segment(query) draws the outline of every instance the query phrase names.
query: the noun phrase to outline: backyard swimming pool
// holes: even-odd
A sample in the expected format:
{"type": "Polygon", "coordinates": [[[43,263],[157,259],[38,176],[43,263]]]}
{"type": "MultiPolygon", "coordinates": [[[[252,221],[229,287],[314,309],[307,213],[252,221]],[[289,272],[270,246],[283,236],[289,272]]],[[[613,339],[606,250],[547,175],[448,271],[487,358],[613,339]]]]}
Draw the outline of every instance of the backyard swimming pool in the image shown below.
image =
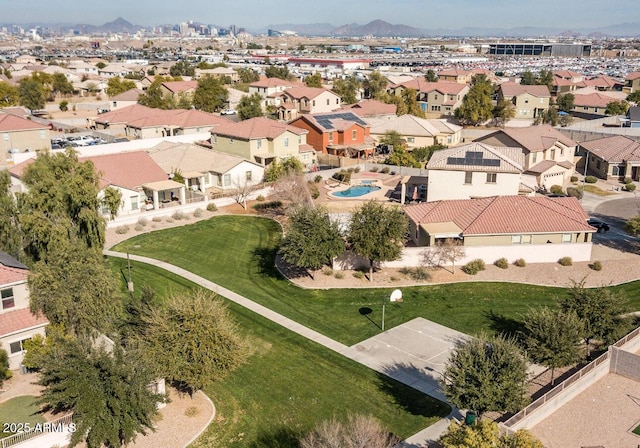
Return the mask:
{"type": "Polygon", "coordinates": [[[366,185],[362,185],[352,186],[345,190],[331,193],[332,196],[342,198],[353,198],[362,196],[374,191],[380,190],[382,188],[377,186],[368,184],[366,185]]]}

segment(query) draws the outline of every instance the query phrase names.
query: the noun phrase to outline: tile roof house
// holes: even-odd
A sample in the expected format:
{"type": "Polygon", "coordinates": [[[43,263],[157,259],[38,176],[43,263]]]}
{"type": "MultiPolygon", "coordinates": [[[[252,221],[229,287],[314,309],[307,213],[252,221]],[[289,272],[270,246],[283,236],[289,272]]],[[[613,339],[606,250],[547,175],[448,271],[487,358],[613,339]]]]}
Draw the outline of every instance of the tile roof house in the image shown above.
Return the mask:
{"type": "Polygon", "coordinates": [[[195,73],[195,80],[199,79],[205,76],[211,76],[215,78],[221,78],[226,77],[230,79],[232,83],[237,83],[239,80],[239,76],[237,71],[231,68],[225,67],[217,67],[212,69],[202,69],[196,68],[195,73]]]}
{"type": "Polygon", "coordinates": [[[253,185],[261,182],[264,177],[264,167],[256,163],[235,155],[215,151],[192,144],[167,142],[165,141],[147,150],[151,158],[167,173],[179,171],[185,182],[188,197],[194,191],[206,192],[211,189],[221,191],[235,189],[240,183],[247,183],[253,185]]]}
{"type": "Polygon", "coordinates": [[[272,95],[283,91],[290,88],[296,87],[302,84],[296,80],[288,81],[290,80],[283,80],[279,78],[272,78],[262,77],[260,80],[249,84],[249,96],[257,92],[261,97],[266,98],[272,95]]]}
{"type": "Polygon", "coordinates": [[[438,77],[438,81],[448,82],[452,82],[466,84],[472,83],[471,82],[474,72],[466,70],[454,68],[440,71],[437,72],[438,77]]]}
{"type": "Polygon", "coordinates": [[[19,368],[24,356],[24,342],[37,334],[45,337],[45,328],[49,321],[44,316],[32,314],[29,308],[29,294],[27,282],[28,268],[7,254],[0,251],[0,296],[2,306],[0,310],[0,340],[1,348],[5,350],[9,356],[9,369],[14,370],[19,368]]]}
{"type": "Polygon", "coordinates": [[[391,130],[398,132],[406,143],[409,150],[416,148],[438,144],[446,146],[453,146],[458,144],[461,140],[462,127],[448,122],[446,119],[426,119],[407,114],[399,116],[395,116],[390,119],[384,119],[370,120],[371,126],[371,135],[378,141],[387,132],[391,130]]]}
{"type": "Polygon", "coordinates": [[[397,109],[397,105],[393,104],[389,104],[373,99],[369,99],[365,100],[362,100],[354,104],[346,106],[343,110],[350,110],[362,118],[368,119],[375,118],[392,118],[396,116],[397,109]]]}
{"type": "Polygon", "coordinates": [[[623,92],[629,94],[634,92],[640,90],[640,72],[631,72],[626,76],[625,81],[625,85],[623,88],[623,92]]]}
{"type": "Polygon", "coordinates": [[[315,150],[306,141],[308,130],[263,117],[257,117],[236,123],[232,122],[215,127],[211,132],[211,146],[213,150],[238,156],[266,167],[274,161],[280,161],[292,157],[298,158],[305,166],[310,167],[316,163],[315,150]]]}
{"type": "Polygon", "coordinates": [[[181,98],[192,98],[198,86],[198,81],[169,81],[161,83],[160,88],[163,96],[171,98],[178,102],[181,98]]]}
{"type": "Polygon", "coordinates": [[[315,114],[305,114],[291,121],[290,125],[307,130],[307,143],[313,147],[318,153],[337,155],[348,157],[366,157],[373,154],[375,147],[375,142],[370,136],[370,128],[368,123],[353,112],[340,110],[335,112],[315,114]]]}
{"type": "Polygon", "coordinates": [[[498,147],[510,147],[521,148],[525,157],[524,167],[526,174],[530,174],[536,177],[538,187],[544,187],[548,189],[553,185],[562,185],[568,182],[570,178],[574,173],[574,159],[577,147],[577,143],[549,125],[540,125],[520,128],[505,128],[474,140],[483,143],[498,147]]]}
{"type": "Polygon", "coordinates": [[[0,112],[0,154],[2,154],[0,161],[0,169],[13,163],[12,154],[16,152],[20,152],[51,149],[50,134],[49,127],[28,119],[17,116],[13,114],[0,112]]]}
{"type": "Polygon", "coordinates": [[[443,116],[451,116],[462,103],[463,98],[469,92],[469,85],[462,83],[450,82],[446,81],[428,82],[422,77],[418,77],[408,81],[404,82],[400,84],[391,86],[386,90],[393,95],[401,95],[404,90],[408,89],[412,89],[416,91],[417,99],[422,109],[428,118],[437,118],[443,116]]]}
{"type": "Polygon", "coordinates": [[[604,179],[622,179],[625,177],[629,177],[636,181],[640,180],[640,143],[625,136],[617,135],[579,143],[579,149],[585,151],[588,158],[588,163],[587,172],[604,179]]]}
{"type": "Polygon", "coordinates": [[[114,110],[119,109],[137,104],[140,96],[144,93],[141,89],[134,88],[109,98],[110,106],[110,110],[114,110]]]}
{"type": "Polygon", "coordinates": [[[591,257],[592,235],[597,230],[587,224],[588,217],[577,199],[569,197],[551,198],[544,196],[498,196],[486,198],[438,201],[405,206],[404,210],[410,221],[409,234],[412,241],[419,247],[432,247],[447,241],[453,241],[465,247],[466,259],[482,258],[487,264],[505,256],[511,263],[520,257],[529,262],[557,262],[560,257],[569,256],[575,261],[589,261],[591,257]]]}
{"type": "Polygon", "coordinates": [[[548,109],[550,101],[551,95],[546,85],[523,85],[512,82],[506,82],[499,85],[497,97],[499,101],[506,100],[511,102],[515,107],[515,119],[535,119],[548,109]]]}
{"type": "Polygon", "coordinates": [[[279,120],[289,121],[302,114],[310,114],[328,112],[334,111],[342,108],[342,104],[341,97],[329,89],[301,86],[287,89],[277,94],[281,104],[276,107],[276,113],[279,120]]]}
{"type": "Polygon", "coordinates": [[[620,92],[603,92],[595,91],[591,88],[584,88],[574,91],[574,107],[572,111],[572,115],[589,119],[604,117],[607,106],[610,102],[622,100],[626,97],[626,94],[622,94],[622,98],[615,94],[620,92]]]}
{"type": "Polygon", "coordinates": [[[428,173],[428,181],[425,201],[430,202],[444,200],[480,198],[485,197],[498,196],[533,195],[536,189],[535,179],[531,179],[524,175],[524,168],[525,156],[520,148],[506,147],[495,147],[482,143],[476,142],[464,145],[437,151],[432,156],[427,165],[428,173]]]}

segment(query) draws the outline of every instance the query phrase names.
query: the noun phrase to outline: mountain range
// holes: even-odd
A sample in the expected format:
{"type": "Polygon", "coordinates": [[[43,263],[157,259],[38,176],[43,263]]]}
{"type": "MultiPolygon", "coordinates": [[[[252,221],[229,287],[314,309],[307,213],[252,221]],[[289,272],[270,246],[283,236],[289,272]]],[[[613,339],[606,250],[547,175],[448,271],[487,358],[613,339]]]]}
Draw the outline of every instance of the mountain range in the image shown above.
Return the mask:
{"type": "MultiPolygon", "coordinates": [[[[423,29],[401,24],[392,24],[382,20],[375,20],[363,25],[354,23],[337,26],[327,23],[299,24],[273,24],[261,29],[254,29],[248,30],[254,34],[265,34],[269,29],[283,31],[294,31],[300,35],[317,36],[333,36],[346,37],[350,36],[397,37],[496,37],[500,38],[551,37],[579,38],[584,37],[599,39],[610,37],[640,37],[640,23],[627,23],[591,28],[569,30],[549,27],[530,27],[496,28],[466,27],[455,29],[423,29]]],[[[26,28],[33,28],[37,26],[42,26],[64,30],[81,30],[86,33],[124,33],[133,34],[142,29],[151,27],[132,24],[123,18],[119,16],[117,19],[99,26],[84,24],[50,24],[38,23],[22,24],[26,28]]]]}

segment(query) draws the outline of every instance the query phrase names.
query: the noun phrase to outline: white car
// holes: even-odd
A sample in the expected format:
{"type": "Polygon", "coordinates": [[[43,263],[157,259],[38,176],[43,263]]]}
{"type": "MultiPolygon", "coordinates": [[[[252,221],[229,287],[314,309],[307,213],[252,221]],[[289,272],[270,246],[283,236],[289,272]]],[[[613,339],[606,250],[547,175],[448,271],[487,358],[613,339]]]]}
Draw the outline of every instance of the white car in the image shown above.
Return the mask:
{"type": "Polygon", "coordinates": [[[233,109],[224,109],[219,113],[222,115],[233,115],[237,114],[237,111],[233,109]]]}

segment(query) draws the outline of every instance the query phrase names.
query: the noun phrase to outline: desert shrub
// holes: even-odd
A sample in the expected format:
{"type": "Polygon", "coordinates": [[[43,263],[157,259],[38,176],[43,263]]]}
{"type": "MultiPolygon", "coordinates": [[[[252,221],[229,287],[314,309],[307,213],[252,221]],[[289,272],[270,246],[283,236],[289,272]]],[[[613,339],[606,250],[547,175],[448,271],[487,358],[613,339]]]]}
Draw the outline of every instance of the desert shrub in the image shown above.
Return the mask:
{"type": "Polygon", "coordinates": [[[632,183],[625,185],[625,189],[630,192],[635,191],[636,187],[636,185],[632,183]]]}
{"type": "Polygon", "coordinates": [[[591,184],[593,184],[597,182],[597,177],[589,175],[585,177],[585,182],[591,184]]]}
{"type": "Polygon", "coordinates": [[[258,203],[253,205],[254,210],[262,210],[273,209],[278,208],[282,206],[282,202],[280,201],[269,201],[271,202],[258,203]]]}
{"type": "Polygon", "coordinates": [[[193,216],[197,218],[198,218],[202,217],[203,213],[202,209],[198,208],[194,211],[193,216]]]}
{"type": "Polygon", "coordinates": [[[597,271],[601,271],[602,269],[602,263],[599,261],[594,261],[593,263],[588,266],[593,270],[597,271]]]}
{"type": "Polygon", "coordinates": [[[388,279],[392,282],[394,282],[398,280],[397,277],[393,276],[392,276],[388,279]]]}
{"type": "MultiPolygon", "coordinates": [[[[321,175],[316,175],[314,178],[314,182],[316,183],[320,183],[322,180],[323,179],[321,175]]],[[[264,198],[263,199],[264,201],[264,198]]]]}
{"type": "Polygon", "coordinates": [[[389,167],[384,167],[379,171],[384,174],[390,173],[388,172],[390,171],[389,167]]]}
{"type": "Polygon", "coordinates": [[[344,277],[344,273],[342,272],[336,272],[334,275],[335,278],[338,279],[343,279],[344,277]]]}
{"type": "Polygon", "coordinates": [[[332,175],[332,179],[333,178],[341,182],[348,183],[350,183],[351,177],[351,172],[345,171],[346,170],[342,170],[338,172],[337,172],[332,175]]]}
{"type": "Polygon", "coordinates": [[[166,223],[173,223],[174,221],[174,219],[170,217],[167,217],[166,219],[166,223]]]}
{"type": "Polygon", "coordinates": [[[412,272],[411,268],[405,267],[403,267],[399,269],[399,273],[404,274],[402,275],[410,276],[412,272]]]}
{"type": "Polygon", "coordinates": [[[145,227],[139,224],[136,224],[135,229],[135,230],[141,232],[139,231],[143,231],[145,227]]]}
{"type": "Polygon", "coordinates": [[[562,186],[558,185],[552,185],[550,188],[550,193],[555,194],[563,194],[563,190],[562,186]]]}
{"type": "Polygon", "coordinates": [[[573,187],[568,187],[567,190],[567,195],[571,197],[574,197],[580,200],[581,198],[582,200],[583,193],[580,189],[573,187]]]}
{"type": "Polygon", "coordinates": [[[462,271],[470,275],[475,275],[479,272],[485,270],[485,264],[483,260],[481,259],[474,259],[466,264],[462,267],[462,271]]]}
{"type": "Polygon", "coordinates": [[[376,166],[373,166],[375,167],[372,167],[370,171],[374,173],[379,171],[377,170],[380,169],[376,166]]]}
{"type": "Polygon", "coordinates": [[[323,274],[328,276],[332,276],[334,272],[333,271],[331,268],[324,268],[322,271],[323,274]]]}
{"type": "Polygon", "coordinates": [[[256,201],[261,202],[265,201],[265,198],[262,194],[256,197],[256,201]]]}
{"type": "Polygon", "coordinates": [[[158,216],[156,216],[152,218],[152,221],[155,222],[160,222],[162,221],[162,217],[158,216]]]}
{"type": "Polygon", "coordinates": [[[563,257],[558,260],[558,263],[563,266],[571,266],[572,264],[572,258],[570,257],[563,257]]]}
{"type": "Polygon", "coordinates": [[[182,220],[187,218],[187,217],[184,213],[180,211],[176,211],[172,216],[173,219],[176,220],[182,220]]]}
{"type": "Polygon", "coordinates": [[[145,227],[148,223],[148,219],[143,217],[142,217],[138,219],[138,225],[145,227]]]}
{"type": "Polygon", "coordinates": [[[313,183],[314,182],[309,182],[309,188],[311,196],[313,199],[317,199],[320,195],[320,192],[318,187],[317,184],[313,183]]]}
{"type": "Polygon", "coordinates": [[[508,261],[507,259],[503,257],[495,261],[494,264],[495,266],[500,268],[503,269],[507,269],[509,265],[508,261]]]}
{"type": "Polygon", "coordinates": [[[207,208],[207,211],[213,212],[217,211],[217,207],[215,203],[209,203],[206,208],[207,208]]]}
{"type": "Polygon", "coordinates": [[[577,177],[579,176],[574,176],[576,175],[572,176],[571,175],[570,181],[573,182],[577,182],[579,178],[577,177]]]}
{"type": "Polygon", "coordinates": [[[360,166],[356,166],[354,169],[355,174],[356,173],[359,173],[361,170],[360,166]]]}
{"type": "Polygon", "coordinates": [[[116,229],[116,233],[119,234],[125,234],[130,230],[128,226],[124,225],[120,226],[119,225],[116,229]]]}
{"type": "Polygon", "coordinates": [[[199,414],[199,410],[197,407],[193,406],[189,407],[185,410],[185,416],[189,417],[193,417],[199,414]]]}
{"type": "Polygon", "coordinates": [[[350,173],[354,173],[354,169],[355,168],[351,167],[347,169],[347,172],[350,173]]]}
{"type": "Polygon", "coordinates": [[[526,262],[525,261],[523,258],[518,258],[514,263],[515,266],[520,267],[524,267],[526,266],[526,262]]]}
{"type": "Polygon", "coordinates": [[[626,177],[623,180],[623,182],[626,186],[626,184],[630,184],[634,181],[629,177],[626,177]]]}
{"type": "Polygon", "coordinates": [[[356,271],[352,273],[354,277],[359,279],[363,279],[365,275],[364,274],[362,271],[356,271]]]}
{"type": "Polygon", "coordinates": [[[430,279],[430,275],[428,271],[423,267],[419,266],[421,267],[417,267],[411,271],[411,277],[415,280],[419,281],[428,280],[430,279]]]}

